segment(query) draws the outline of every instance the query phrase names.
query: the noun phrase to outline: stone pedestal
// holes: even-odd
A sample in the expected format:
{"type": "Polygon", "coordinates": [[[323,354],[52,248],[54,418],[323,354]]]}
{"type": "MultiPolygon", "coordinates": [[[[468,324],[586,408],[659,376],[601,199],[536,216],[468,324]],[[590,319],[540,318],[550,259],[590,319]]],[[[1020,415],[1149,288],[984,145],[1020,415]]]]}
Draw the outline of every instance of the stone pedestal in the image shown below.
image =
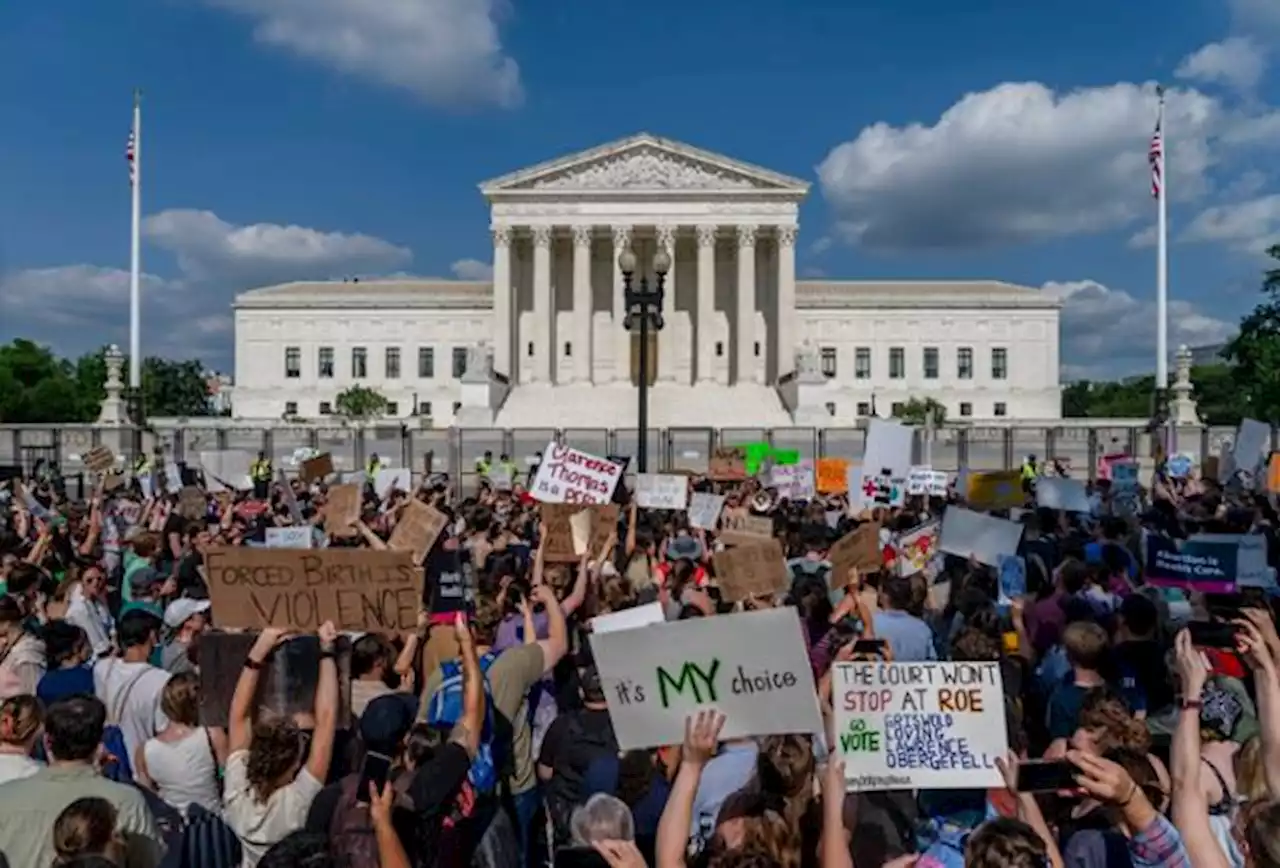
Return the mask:
{"type": "Polygon", "coordinates": [[[122,354],[117,346],[112,345],[106,351],[105,358],[107,377],[104,385],[105,393],[98,420],[98,425],[121,426],[129,423],[128,410],[123,395],[123,383],[121,379],[121,372],[124,359],[122,354]]]}
{"type": "Polygon", "coordinates": [[[1193,390],[1191,375],[1192,355],[1187,346],[1181,345],[1175,357],[1175,381],[1171,388],[1172,396],[1169,410],[1171,419],[1175,426],[1199,427],[1201,423],[1195,400],[1192,396],[1193,390]]]}

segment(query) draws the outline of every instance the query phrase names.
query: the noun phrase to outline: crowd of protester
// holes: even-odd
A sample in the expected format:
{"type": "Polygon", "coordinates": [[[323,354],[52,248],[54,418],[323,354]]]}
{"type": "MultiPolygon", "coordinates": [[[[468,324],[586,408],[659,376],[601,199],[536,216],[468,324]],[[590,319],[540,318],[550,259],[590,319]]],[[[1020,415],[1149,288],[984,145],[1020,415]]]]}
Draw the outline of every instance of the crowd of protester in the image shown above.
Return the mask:
{"type": "Polygon", "coordinates": [[[910,865],[985,868],[1280,868],[1280,646],[1271,596],[1264,588],[1176,599],[1144,582],[1144,535],[1259,534],[1275,566],[1277,512],[1267,496],[1203,480],[1156,477],[1137,511],[1116,508],[1105,483],[1091,484],[1092,514],[1035,509],[1032,477],[1022,521],[1028,593],[1004,602],[993,568],[946,555],[916,575],[866,568],[835,576],[827,551],[861,522],[876,521],[888,537],[942,516],[960,497],[911,497],[899,508],[854,509],[843,494],[788,501],[754,481],[726,483],[690,475],[691,490],[726,493],[725,513],[770,517],[793,579],[784,592],[729,604],[720,593],[713,555],[722,544],[717,531],[692,528],[684,511],[640,509],[624,489],[616,532],[575,564],[547,564],[539,505],[519,482],[502,492],[482,482],[460,496],[439,476],[380,498],[368,487],[357,535],[325,534],[326,484],[294,482],[288,499],[278,483],[208,500],[203,518],[183,517],[176,493],[145,498],[134,484],[73,502],[56,479],[11,480],[5,484],[0,520],[0,855],[9,867],[296,868],[603,866],[611,868],[875,868],[910,865]],[[620,751],[589,639],[591,618],[655,601],[670,621],[715,617],[741,608],[794,607],[803,626],[821,706],[830,717],[830,667],[853,658],[857,639],[881,638],[884,660],[999,662],[1010,753],[1000,765],[1005,787],[976,790],[846,792],[844,765],[829,738],[799,733],[721,740],[722,715],[708,709],[689,717],[682,745],[620,751]],[[293,523],[292,499],[322,545],[381,547],[413,497],[449,518],[436,546],[466,560],[471,583],[467,612],[434,614],[429,580],[415,632],[343,636],[328,622],[309,640],[272,628],[255,634],[227,705],[211,718],[201,696],[202,639],[218,621],[208,599],[203,557],[216,546],[262,545],[267,528],[293,523]],[[259,678],[287,642],[313,642],[316,698],[308,713],[275,715],[258,704],[259,678]],[[1071,774],[1051,791],[1028,791],[1019,773],[1041,760],[1067,762],[1071,774]],[[349,654],[349,689],[337,662],[349,654]]]}

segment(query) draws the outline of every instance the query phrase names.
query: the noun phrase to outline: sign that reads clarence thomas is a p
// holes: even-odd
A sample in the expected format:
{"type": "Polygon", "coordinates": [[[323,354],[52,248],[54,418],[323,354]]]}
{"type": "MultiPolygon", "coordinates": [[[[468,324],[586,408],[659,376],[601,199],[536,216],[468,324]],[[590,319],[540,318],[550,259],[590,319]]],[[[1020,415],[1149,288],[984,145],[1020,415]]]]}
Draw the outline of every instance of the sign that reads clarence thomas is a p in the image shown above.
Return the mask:
{"type": "Polygon", "coordinates": [[[259,629],[270,626],[309,632],[331,620],[339,630],[391,632],[414,630],[421,601],[422,571],[414,565],[412,552],[332,548],[319,550],[218,547],[205,553],[205,565],[214,617],[221,628],[259,629]]]}
{"type": "Polygon", "coordinates": [[[534,498],[544,503],[607,504],[611,502],[614,489],[625,469],[623,465],[552,441],[545,447],[542,460],[530,491],[534,498]]]}
{"type": "Polygon", "coordinates": [[[821,733],[823,726],[799,618],[794,608],[779,608],[658,624],[626,630],[593,634],[590,641],[619,745],[622,750],[677,744],[683,740],[686,717],[702,709],[717,709],[727,716],[721,739],[787,733],[821,733]]]}
{"type": "Polygon", "coordinates": [[[1008,747],[1001,673],[997,662],[886,663],[850,662],[833,665],[832,687],[837,749],[845,764],[846,790],[853,791],[900,789],[955,789],[988,788],[1002,785],[1002,778],[994,760],[1005,757],[1008,747]]]}

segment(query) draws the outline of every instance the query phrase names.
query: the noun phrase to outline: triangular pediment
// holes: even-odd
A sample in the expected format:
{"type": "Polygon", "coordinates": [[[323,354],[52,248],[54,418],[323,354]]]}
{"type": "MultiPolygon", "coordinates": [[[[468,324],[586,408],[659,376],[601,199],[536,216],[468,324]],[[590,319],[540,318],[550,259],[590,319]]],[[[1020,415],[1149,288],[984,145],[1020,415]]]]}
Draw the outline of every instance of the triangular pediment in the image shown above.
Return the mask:
{"type": "Polygon", "coordinates": [[[641,134],[512,173],[482,184],[480,189],[487,195],[530,192],[564,193],[651,192],[770,192],[803,195],[810,189],[808,182],[680,143],[646,134],[641,134]]]}

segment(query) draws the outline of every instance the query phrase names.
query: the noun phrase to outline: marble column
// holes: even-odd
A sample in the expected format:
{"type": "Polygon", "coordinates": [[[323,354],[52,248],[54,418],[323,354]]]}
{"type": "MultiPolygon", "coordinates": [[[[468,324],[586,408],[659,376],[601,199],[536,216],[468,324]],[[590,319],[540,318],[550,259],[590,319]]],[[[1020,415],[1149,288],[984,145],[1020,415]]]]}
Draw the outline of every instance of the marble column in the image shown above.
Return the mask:
{"type": "Polygon", "coordinates": [[[777,346],[776,373],[778,379],[793,371],[795,366],[796,278],[795,243],[799,227],[792,225],[782,225],[777,227],[777,259],[778,263],[777,296],[777,346]]]}
{"type": "Polygon", "coordinates": [[[617,261],[621,253],[631,246],[632,227],[628,225],[616,225],[612,227],[613,236],[612,266],[614,278],[613,309],[613,322],[615,346],[614,361],[614,381],[630,382],[630,335],[623,326],[626,312],[623,277],[617,261]]]}
{"type": "Polygon", "coordinates": [[[675,238],[678,227],[671,225],[659,225],[656,229],[656,240],[658,249],[664,249],[671,258],[671,267],[665,279],[665,288],[661,313],[664,320],[664,326],[657,335],[658,357],[657,376],[660,381],[674,381],[675,361],[674,325],[671,314],[675,307],[676,278],[675,255],[676,251],[675,238]]]}
{"type": "Polygon", "coordinates": [[[494,370],[507,376],[514,382],[517,378],[517,367],[512,364],[513,328],[513,300],[510,253],[511,227],[496,223],[491,229],[493,241],[493,330],[495,347],[494,358],[494,370]]]}
{"type": "Polygon", "coordinates": [[[754,329],[756,282],[755,249],[757,226],[748,224],[737,226],[737,328],[736,339],[737,383],[754,383],[754,329]]]}
{"type": "Polygon", "coordinates": [[[555,356],[553,319],[554,314],[551,289],[551,268],[550,245],[552,234],[552,226],[534,226],[533,231],[533,308],[534,326],[533,330],[534,354],[533,381],[549,384],[553,382],[553,360],[555,356]]]}
{"type": "Polygon", "coordinates": [[[573,230],[573,313],[574,333],[572,338],[574,381],[581,383],[590,383],[592,378],[592,331],[591,248],[593,227],[589,225],[574,225],[573,230]]]}
{"type": "Polygon", "coordinates": [[[697,320],[695,332],[696,362],[696,378],[698,382],[713,383],[714,343],[713,323],[715,315],[715,294],[716,272],[715,247],[718,227],[714,224],[697,225],[698,258],[697,265],[696,310],[697,320]]]}

